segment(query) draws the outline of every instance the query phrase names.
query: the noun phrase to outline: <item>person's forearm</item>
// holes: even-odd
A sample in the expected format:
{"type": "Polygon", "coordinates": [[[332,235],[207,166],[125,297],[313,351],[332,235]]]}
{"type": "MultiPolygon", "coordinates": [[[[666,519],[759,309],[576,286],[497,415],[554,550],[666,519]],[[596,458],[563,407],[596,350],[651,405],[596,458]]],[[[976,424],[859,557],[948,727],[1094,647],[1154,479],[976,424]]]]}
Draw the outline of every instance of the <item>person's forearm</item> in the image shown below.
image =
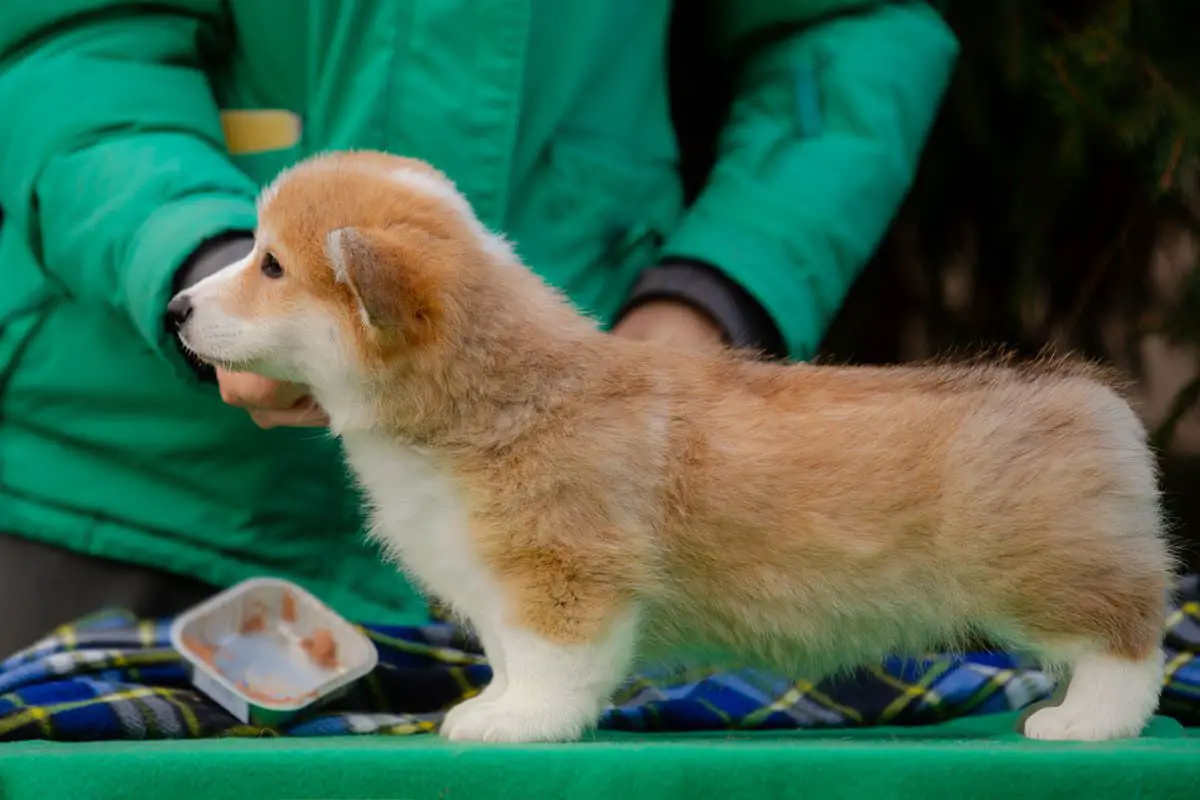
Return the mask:
{"type": "Polygon", "coordinates": [[[664,259],[687,259],[715,265],[766,310],[792,358],[812,358],[851,286],[877,248],[911,184],[922,149],[950,75],[957,48],[953,33],[925,3],[810,2],[803,0],[719,0],[718,7],[729,23],[727,48],[744,59],[736,96],[720,137],[716,162],[695,202],[663,245],[664,259]],[[820,5],[830,14],[816,14],[820,5]]]}
{"type": "Polygon", "coordinates": [[[164,328],[164,315],[178,270],[205,241],[254,226],[256,183],[230,160],[212,87],[197,48],[198,39],[221,35],[226,7],[218,0],[168,0],[150,5],[119,0],[63,0],[52,3],[0,3],[0,106],[6,115],[0,127],[0,190],[12,235],[24,236],[46,274],[83,303],[108,308],[125,319],[151,350],[168,360],[181,379],[191,379],[172,336],[164,328]]]}

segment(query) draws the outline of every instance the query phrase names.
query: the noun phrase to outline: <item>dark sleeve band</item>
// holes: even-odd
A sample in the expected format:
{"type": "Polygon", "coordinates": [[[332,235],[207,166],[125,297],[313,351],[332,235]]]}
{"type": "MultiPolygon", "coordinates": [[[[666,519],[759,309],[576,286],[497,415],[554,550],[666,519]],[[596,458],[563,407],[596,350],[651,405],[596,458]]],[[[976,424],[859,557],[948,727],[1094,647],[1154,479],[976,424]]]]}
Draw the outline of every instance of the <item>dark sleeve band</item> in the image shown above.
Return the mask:
{"type": "Polygon", "coordinates": [[[778,328],[759,302],[744,289],[710,264],[693,260],[670,260],[645,270],[635,285],[626,304],[618,316],[618,320],[640,305],[657,300],[673,300],[685,303],[708,316],[723,330],[727,344],[734,348],[754,350],[770,358],[787,358],[788,354],[778,328]]]}
{"type": "Polygon", "coordinates": [[[249,254],[253,248],[254,240],[253,233],[239,231],[229,233],[210,239],[198,248],[176,273],[174,285],[174,293],[184,290],[249,254]]]}

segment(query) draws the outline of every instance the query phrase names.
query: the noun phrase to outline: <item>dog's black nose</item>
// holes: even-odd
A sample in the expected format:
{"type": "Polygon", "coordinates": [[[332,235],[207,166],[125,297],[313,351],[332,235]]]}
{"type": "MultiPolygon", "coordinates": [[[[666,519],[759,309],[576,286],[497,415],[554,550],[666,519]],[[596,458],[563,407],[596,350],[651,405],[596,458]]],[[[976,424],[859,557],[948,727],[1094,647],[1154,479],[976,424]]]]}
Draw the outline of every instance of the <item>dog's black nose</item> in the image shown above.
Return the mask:
{"type": "Polygon", "coordinates": [[[167,306],[167,317],[172,326],[177,329],[183,326],[184,324],[192,314],[193,308],[190,298],[186,293],[180,293],[170,300],[167,306]]]}

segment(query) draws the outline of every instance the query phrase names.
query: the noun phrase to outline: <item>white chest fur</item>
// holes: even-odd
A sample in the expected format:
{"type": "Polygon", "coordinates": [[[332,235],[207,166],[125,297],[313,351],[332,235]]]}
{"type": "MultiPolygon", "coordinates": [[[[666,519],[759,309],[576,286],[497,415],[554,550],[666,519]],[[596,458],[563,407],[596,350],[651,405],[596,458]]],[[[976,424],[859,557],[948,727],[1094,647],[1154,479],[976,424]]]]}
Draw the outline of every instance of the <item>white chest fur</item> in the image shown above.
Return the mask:
{"type": "Polygon", "coordinates": [[[468,527],[468,513],[455,484],[438,466],[434,458],[409,446],[374,435],[345,434],[343,441],[349,463],[367,494],[372,507],[372,535],[403,567],[424,588],[469,617],[496,604],[494,583],[487,573],[471,543],[468,527]]]}

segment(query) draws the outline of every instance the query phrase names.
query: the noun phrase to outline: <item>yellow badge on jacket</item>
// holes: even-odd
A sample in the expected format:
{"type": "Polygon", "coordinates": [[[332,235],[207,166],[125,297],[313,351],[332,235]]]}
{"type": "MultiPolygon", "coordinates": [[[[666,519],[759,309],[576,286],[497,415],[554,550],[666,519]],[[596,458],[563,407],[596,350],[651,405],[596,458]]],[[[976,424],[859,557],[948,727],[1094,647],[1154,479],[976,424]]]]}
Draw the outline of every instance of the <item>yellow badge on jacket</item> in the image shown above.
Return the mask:
{"type": "Polygon", "coordinates": [[[298,145],[303,123],[298,115],[290,111],[275,109],[249,110],[227,110],[221,112],[221,121],[228,150],[233,155],[245,155],[287,149],[298,145]]]}

